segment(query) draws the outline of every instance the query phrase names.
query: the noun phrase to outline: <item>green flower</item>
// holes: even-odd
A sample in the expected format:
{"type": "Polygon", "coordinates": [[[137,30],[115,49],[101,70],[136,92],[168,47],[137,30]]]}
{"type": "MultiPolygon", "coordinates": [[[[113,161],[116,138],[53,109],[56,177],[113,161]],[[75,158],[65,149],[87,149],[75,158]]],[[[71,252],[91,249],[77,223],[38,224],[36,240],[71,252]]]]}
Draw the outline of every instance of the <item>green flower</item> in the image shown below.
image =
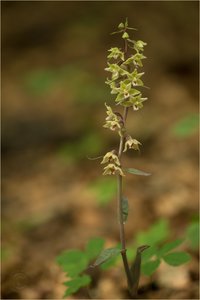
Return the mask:
{"type": "Polygon", "coordinates": [[[110,163],[114,163],[116,165],[120,166],[120,162],[118,156],[114,154],[114,151],[110,151],[112,152],[105,153],[107,154],[104,156],[102,161],[101,164],[110,163]]]}
{"type": "Polygon", "coordinates": [[[117,129],[121,129],[121,127],[118,121],[106,121],[106,123],[102,126],[105,128],[107,128],[113,131],[115,131],[117,129]]]}
{"type": "Polygon", "coordinates": [[[119,87],[118,89],[114,81],[113,80],[109,80],[108,77],[105,83],[109,85],[111,90],[111,94],[117,94],[119,89],[119,87]]]}
{"type": "Polygon", "coordinates": [[[140,40],[137,41],[134,41],[134,49],[138,52],[143,51],[144,50],[144,46],[145,46],[148,44],[140,40]]]}
{"type": "Polygon", "coordinates": [[[112,164],[108,164],[104,169],[103,175],[118,175],[125,176],[122,170],[119,166],[114,165],[116,164],[110,163],[112,164]]]}
{"type": "Polygon", "coordinates": [[[133,110],[137,111],[138,110],[143,107],[143,103],[142,102],[146,101],[148,98],[147,97],[143,98],[142,97],[141,93],[139,96],[138,94],[138,96],[134,98],[133,105],[133,110]]]}
{"type": "Polygon", "coordinates": [[[124,53],[117,47],[113,47],[115,48],[112,48],[108,50],[110,53],[107,57],[109,59],[113,58],[116,59],[120,58],[123,62],[124,60],[124,53]]]}
{"type": "Polygon", "coordinates": [[[136,68],[133,72],[128,74],[128,78],[131,82],[133,86],[142,86],[144,85],[142,80],[140,79],[144,74],[144,72],[140,73],[139,74],[136,68]]]}
{"type": "Polygon", "coordinates": [[[134,65],[137,67],[140,66],[138,67],[143,67],[143,65],[142,60],[146,58],[142,53],[137,52],[134,56],[133,54],[133,57],[132,57],[134,65]]]}
{"type": "Polygon", "coordinates": [[[117,129],[121,130],[121,128],[118,117],[117,116],[112,110],[112,108],[105,103],[105,105],[107,109],[106,114],[107,112],[106,123],[102,126],[105,128],[107,128],[113,131],[115,131],[117,129]]]}
{"type": "Polygon", "coordinates": [[[134,102],[135,97],[138,97],[141,93],[141,92],[135,89],[131,88],[131,82],[127,81],[129,80],[125,80],[124,82],[121,82],[120,87],[120,91],[117,96],[115,100],[115,101],[124,106],[128,106],[128,107],[133,105],[135,101],[134,102]],[[129,82],[128,84],[125,84],[125,82],[129,82]]]}
{"type": "Polygon", "coordinates": [[[125,146],[123,152],[126,152],[128,148],[129,149],[140,150],[139,147],[140,144],[141,146],[141,143],[135,139],[133,139],[129,136],[126,142],[125,141],[125,146]]]}
{"type": "Polygon", "coordinates": [[[112,64],[108,63],[108,67],[104,69],[107,71],[111,72],[112,74],[112,80],[114,80],[118,79],[118,78],[120,74],[120,67],[116,64],[112,64]]]}

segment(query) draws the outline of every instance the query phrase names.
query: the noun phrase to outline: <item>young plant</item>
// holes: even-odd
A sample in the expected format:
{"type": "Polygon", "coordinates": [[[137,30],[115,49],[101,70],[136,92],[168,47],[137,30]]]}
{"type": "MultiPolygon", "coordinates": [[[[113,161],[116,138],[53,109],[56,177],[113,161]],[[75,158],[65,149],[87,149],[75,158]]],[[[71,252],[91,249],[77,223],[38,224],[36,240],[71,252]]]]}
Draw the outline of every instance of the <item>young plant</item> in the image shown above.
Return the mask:
{"type": "Polygon", "coordinates": [[[139,281],[141,272],[149,277],[157,269],[162,259],[167,263],[174,266],[180,265],[189,261],[190,257],[186,252],[171,252],[184,241],[180,240],[171,241],[163,245],[163,241],[168,238],[168,228],[166,222],[162,220],[155,225],[146,233],[141,233],[136,236],[134,244],[128,252],[125,237],[125,225],[128,215],[128,199],[124,196],[123,189],[123,181],[127,173],[146,176],[151,174],[132,168],[124,168],[122,164],[122,154],[129,150],[139,151],[141,143],[129,134],[126,127],[127,119],[129,111],[135,113],[141,109],[147,98],[142,96],[142,89],[146,88],[142,80],[144,73],[139,70],[143,67],[142,61],[146,58],[143,54],[146,43],[140,40],[135,41],[130,38],[130,31],[135,29],[128,26],[128,20],[118,25],[118,31],[113,32],[121,34],[123,42],[123,48],[114,47],[109,50],[106,72],[107,71],[112,75],[106,81],[115,97],[115,104],[123,109],[123,113],[113,110],[110,106],[105,103],[107,115],[103,127],[117,133],[119,137],[119,145],[118,149],[112,149],[104,155],[101,164],[105,165],[103,171],[103,175],[107,175],[116,176],[117,184],[117,200],[119,229],[120,245],[107,249],[103,250],[104,240],[100,238],[95,238],[89,241],[86,247],[85,251],[75,250],[66,251],[57,257],[57,262],[67,274],[69,280],[64,283],[67,287],[64,297],[68,296],[74,293],[91,282],[91,277],[87,274],[83,273],[88,270],[88,264],[90,269],[99,266],[103,269],[110,267],[117,261],[117,256],[121,254],[129,292],[131,298],[136,298],[137,296],[139,281]]]}

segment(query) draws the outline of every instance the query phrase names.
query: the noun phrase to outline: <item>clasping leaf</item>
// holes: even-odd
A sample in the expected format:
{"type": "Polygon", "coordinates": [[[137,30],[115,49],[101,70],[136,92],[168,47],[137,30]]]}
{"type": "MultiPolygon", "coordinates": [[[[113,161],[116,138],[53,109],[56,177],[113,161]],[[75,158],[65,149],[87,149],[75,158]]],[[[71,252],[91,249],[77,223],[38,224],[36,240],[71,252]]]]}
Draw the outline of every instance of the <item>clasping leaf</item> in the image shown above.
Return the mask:
{"type": "Polygon", "coordinates": [[[129,205],[128,207],[128,199],[124,197],[122,199],[122,208],[123,218],[123,222],[124,224],[127,220],[128,216],[129,205]]]}
{"type": "Polygon", "coordinates": [[[129,169],[125,169],[125,171],[131,174],[143,176],[150,176],[151,174],[152,173],[148,173],[137,169],[131,168],[127,168],[129,169]]]}
{"type": "Polygon", "coordinates": [[[112,258],[115,256],[119,255],[121,253],[121,249],[117,248],[110,248],[106,249],[102,251],[97,259],[91,267],[95,267],[102,264],[103,263],[112,258]]]}

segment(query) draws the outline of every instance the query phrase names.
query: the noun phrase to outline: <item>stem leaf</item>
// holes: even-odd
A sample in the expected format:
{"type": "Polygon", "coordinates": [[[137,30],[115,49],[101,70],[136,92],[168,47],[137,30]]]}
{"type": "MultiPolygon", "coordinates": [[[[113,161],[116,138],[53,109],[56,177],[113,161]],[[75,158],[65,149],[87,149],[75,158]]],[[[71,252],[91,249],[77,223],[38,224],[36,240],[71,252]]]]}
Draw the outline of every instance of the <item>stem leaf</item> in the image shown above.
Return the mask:
{"type": "Polygon", "coordinates": [[[109,248],[107,249],[106,249],[102,251],[97,259],[91,267],[95,267],[102,264],[103,263],[112,258],[120,254],[121,253],[121,249],[117,248],[109,248]]]}
{"type": "Polygon", "coordinates": [[[152,173],[148,173],[134,168],[129,168],[125,169],[125,171],[131,174],[143,176],[150,176],[151,174],[152,173]]]}
{"type": "Polygon", "coordinates": [[[129,200],[125,197],[123,197],[122,200],[122,209],[123,219],[123,223],[125,223],[127,221],[129,208],[128,201],[129,200]]]}

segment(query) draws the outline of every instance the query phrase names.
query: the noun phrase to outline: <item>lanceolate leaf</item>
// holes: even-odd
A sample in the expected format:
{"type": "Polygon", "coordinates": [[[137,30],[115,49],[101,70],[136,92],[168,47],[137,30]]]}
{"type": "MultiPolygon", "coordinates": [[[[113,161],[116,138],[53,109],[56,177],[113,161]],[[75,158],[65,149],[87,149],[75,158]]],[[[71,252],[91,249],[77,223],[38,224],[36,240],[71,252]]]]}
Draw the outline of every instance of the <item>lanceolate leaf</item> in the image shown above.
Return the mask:
{"type": "Polygon", "coordinates": [[[124,197],[122,199],[122,205],[123,219],[124,224],[125,223],[128,217],[128,212],[129,208],[128,203],[128,199],[124,197]]]}
{"type": "Polygon", "coordinates": [[[102,264],[103,263],[117,255],[120,254],[121,250],[118,248],[109,248],[104,250],[103,250],[97,259],[91,267],[95,267],[102,264]]]}
{"type": "Polygon", "coordinates": [[[81,275],[83,276],[79,276],[69,281],[65,282],[64,281],[64,285],[66,285],[68,287],[64,295],[64,297],[66,297],[76,292],[82,287],[88,285],[91,281],[91,280],[90,276],[86,275],[81,275]]]}
{"type": "Polygon", "coordinates": [[[132,275],[133,281],[132,292],[133,290],[134,294],[137,294],[138,287],[140,278],[141,264],[141,254],[149,248],[149,246],[145,245],[138,247],[137,250],[136,256],[130,268],[130,271],[132,275]]]}
{"type": "Polygon", "coordinates": [[[94,239],[90,239],[86,247],[86,254],[88,258],[89,259],[93,259],[97,257],[102,250],[104,245],[104,240],[100,238],[92,238],[94,239]]]}
{"type": "Polygon", "coordinates": [[[143,264],[142,263],[141,269],[142,273],[147,276],[151,276],[159,266],[160,265],[160,261],[161,260],[157,259],[155,260],[154,260],[147,262],[143,264]]]}
{"type": "Polygon", "coordinates": [[[150,176],[151,174],[137,169],[131,168],[127,168],[129,169],[125,169],[125,171],[131,174],[143,176],[150,176]]]}
{"type": "Polygon", "coordinates": [[[170,253],[164,256],[163,257],[164,261],[168,264],[172,266],[177,266],[181,265],[190,261],[191,257],[188,253],[184,252],[172,252],[174,253],[170,253]]]}
{"type": "Polygon", "coordinates": [[[167,243],[160,248],[158,253],[159,257],[161,257],[166,254],[172,250],[176,248],[183,243],[184,240],[182,239],[177,239],[177,240],[167,243]]]}

